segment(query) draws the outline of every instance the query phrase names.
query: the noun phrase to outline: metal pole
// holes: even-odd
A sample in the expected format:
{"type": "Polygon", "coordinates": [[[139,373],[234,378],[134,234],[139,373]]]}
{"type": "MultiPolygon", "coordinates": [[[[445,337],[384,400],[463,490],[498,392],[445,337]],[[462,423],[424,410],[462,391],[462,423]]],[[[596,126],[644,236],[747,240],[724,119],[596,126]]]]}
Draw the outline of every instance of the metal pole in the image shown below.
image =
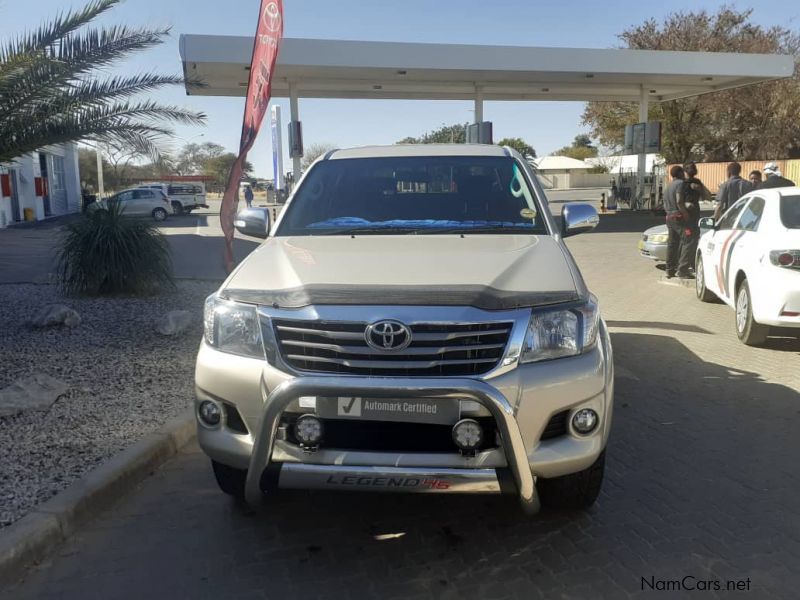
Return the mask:
{"type": "Polygon", "coordinates": [[[102,159],[101,144],[98,143],[95,148],[96,152],[97,175],[98,185],[98,191],[97,189],[98,196],[104,195],[104,185],[103,168],[102,159]]]}
{"type": "MultiPolygon", "coordinates": [[[[294,123],[299,122],[299,107],[297,91],[295,84],[291,82],[289,83],[290,105],[290,120],[294,123]]],[[[293,156],[293,186],[299,181],[301,172],[301,156],[293,156]]]]}
{"type": "Polygon", "coordinates": [[[476,86],[475,92],[474,109],[475,114],[474,118],[476,123],[479,123],[483,122],[483,90],[481,86],[476,86]]]}
{"type": "MultiPolygon", "coordinates": [[[[638,154],[638,169],[637,178],[638,182],[637,189],[637,196],[639,200],[639,207],[645,207],[644,186],[644,182],[646,170],[646,153],[638,154]]],[[[639,111],[639,123],[646,123],[648,119],[648,97],[646,87],[641,85],[640,88],[639,111]]]]}

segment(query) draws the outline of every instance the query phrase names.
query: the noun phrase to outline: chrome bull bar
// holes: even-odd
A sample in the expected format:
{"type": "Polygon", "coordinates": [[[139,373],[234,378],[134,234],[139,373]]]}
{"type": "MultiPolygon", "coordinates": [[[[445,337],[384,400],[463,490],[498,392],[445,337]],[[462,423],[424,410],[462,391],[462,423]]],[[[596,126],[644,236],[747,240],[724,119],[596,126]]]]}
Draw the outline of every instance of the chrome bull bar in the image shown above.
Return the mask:
{"type": "Polygon", "coordinates": [[[254,507],[260,505],[264,494],[261,488],[261,477],[271,458],[277,430],[281,415],[292,401],[302,396],[349,396],[358,395],[371,398],[388,398],[469,399],[484,405],[493,416],[500,434],[507,461],[515,483],[523,510],[531,515],[539,512],[540,504],[522,437],[514,415],[513,407],[499,391],[482,381],[464,378],[373,378],[324,376],[326,377],[300,377],[284,382],[269,393],[263,377],[261,385],[264,398],[264,408],[257,428],[246,481],[245,496],[247,503],[254,507]]]}

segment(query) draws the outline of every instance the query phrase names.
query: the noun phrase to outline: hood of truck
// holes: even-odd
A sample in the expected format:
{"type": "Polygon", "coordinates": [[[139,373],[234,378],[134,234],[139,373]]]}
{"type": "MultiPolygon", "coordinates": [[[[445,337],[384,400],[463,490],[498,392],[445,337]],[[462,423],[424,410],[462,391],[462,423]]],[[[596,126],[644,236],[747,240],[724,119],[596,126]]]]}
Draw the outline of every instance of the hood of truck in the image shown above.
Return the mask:
{"type": "Polygon", "coordinates": [[[337,236],[271,237],[252,253],[229,278],[221,294],[230,299],[285,308],[294,308],[314,304],[356,304],[470,305],[487,309],[502,309],[558,303],[578,299],[578,293],[569,262],[558,242],[550,236],[506,235],[363,235],[354,237],[337,236]]]}

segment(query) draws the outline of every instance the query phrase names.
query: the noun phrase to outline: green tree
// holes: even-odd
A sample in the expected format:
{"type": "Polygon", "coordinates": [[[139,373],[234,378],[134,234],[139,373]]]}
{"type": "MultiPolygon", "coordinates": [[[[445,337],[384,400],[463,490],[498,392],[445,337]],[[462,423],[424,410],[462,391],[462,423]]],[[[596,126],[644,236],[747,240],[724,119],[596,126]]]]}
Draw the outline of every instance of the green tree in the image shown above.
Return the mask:
{"type": "Polygon", "coordinates": [[[573,143],[570,146],[566,146],[554,152],[553,155],[565,156],[579,160],[583,160],[598,156],[598,148],[592,144],[591,138],[585,134],[580,134],[574,137],[573,143]]]}
{"type": "Polygon", "coordinates": [[[225,154],[225,149],[222,145],[212,142],[206,142],[202,144],[192,143],[187,143],[178,154],[174,165],[176,173],[180,175],[194,175],[199,174],[204,170],[204,165],[209,159],[216,158],[225,154]]]}
{"type": "Polygon", "coordinates": [[[504,138],[496,143],[500,146],[508,146],[513,148],[519,152],[524,158],[529,156],[536,158],[537,154],[534,148],[526,143],[522,138],[504,138]]]}
{"type": "Polygon", "coordinates": [[[417,138],[411,136],[396,142],[400,144],[420,144],[443,143],[466,143],[466,129],[468,124],[443,125],[438,129],[427,133],[417,138]]]}
{"type": "MultiPolygon", "coordinates": [[[[223,154],[205,159],[202,166],[202,174],[213,177],[215,185],[224,186],[226,183],[232,166],[237,157],[236,154],[228,152],[223,154]]],[[[249,178],[253,170],[253,165],[247,160],[244,165],[244,175],[249,178]]]]}
{"type": "Polygon", "coordinates": [[[0,40],[0,162],[5,162],[50,144],[87,140],[125,147],[132,147],[156,160],[160,158],[159,143],[171,133],[169,123],[200,124],[206,119],[203,114],[135,97],[166,86],[184,83],[183,77],[150,73],[102,76],[122,58],[162,43],[170,30],[119,26],[88,28],[90,22],[119,4],[121,0],[91,0],[83,9],[60,14],[31,32],[0,40]]]}
{"type": "MultiPolygon", "coordinates": [[[[662,121],[662,154],[667,162],[681,162],[688,159],[717,161],[800,157],[800,70],[796,62],[795,75],[791,78],[650,105],[649,120],[662,121]]],[[[711,14],[705,10],[671,13],[660,24],[652,18],[641,25],[627,29],[618,36],[626,48],[636,49],[752,53],[800,54],[800,35],[782,26],[765,27],[752,22],[752,10],[739,10],[726,6],[711,14]]],[[[625,125],[639,121],[637,104],[620,102],[589,102],[583,112],[583,123],[591,127],[591,134],[605,146],[619,150],[623,147],[625,125]]]]}

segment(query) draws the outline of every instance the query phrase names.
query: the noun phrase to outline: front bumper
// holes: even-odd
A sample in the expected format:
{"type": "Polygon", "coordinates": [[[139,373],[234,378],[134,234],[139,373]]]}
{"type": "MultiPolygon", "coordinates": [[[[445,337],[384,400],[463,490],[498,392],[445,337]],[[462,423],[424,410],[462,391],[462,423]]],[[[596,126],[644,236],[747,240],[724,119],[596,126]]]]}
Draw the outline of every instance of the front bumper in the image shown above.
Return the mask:
{"type": "Polygon", "coordinates": [[[662,262],[666,261],[667,247],[667,243],[655,243],[648,241],[640,240],[638,244],[638,248],[641,256],[653,260],[662,262]]]}
{"type": "Polygon", "coordinates": [[[338,376],[294,377],[261,360],[220,353],[202,342],[196,365],[196,402],[204,400],[235,406],[247,430],[235,432],[226,421],[211,429],[198,421],[198,442],[206,454],[216,461],[252,473],[248,497],[255,502],[263,489],[286,488],[424,492],[518,493],[526,509],[535,511],[537,504],[533,482],[536,477],[554,478],[586,469],[596,460],[607,444],[613,411],[613,356],[607,329],[602,323],[596,347],[579,356],[518,366],[488,378],[421,378],[338,376]],[[330,395],[394,398],[439,398],[451,403],[455,397],[462,401],[462,417],[493,417],[502,440],[499,447],[483,450],[471,458],[455,452],[394,452],[323,447],[311,454],[275,434],[282,412],[304,412],[298,398],[330,395]],[[570,428],[565,435],[551,439],[541,438],[550,418],[563,411],[573,412],[582,407],[593,408],[600,416],[600,426],[589,435],[579,435],[570,428]]]}
{"type": "MultiPolygon", "coordinates": [[[[507,461],[521,502],[526,512],[534,513],[539,510],[539,504],[521,433],[514,416],[514,409],[499,391],[482,381],[458,378],[437,379],[421,378],[363,378],[303,377],[286,381],[270,393],[264,385],[264,411],[255,435],[255,440],[249,463],[246,487],[246,500],[252,505],[257,505],[262,499],[262,476],[272,457],[280,417],[293,400],[306,396],[331,396],[358,395],[373,398],[394,398],[469,399],[482,405],[491,413],[500,434],[507,461]]],[[[422,491],[466,491],[476,486],[488,492],[495,491],[488,469],[469,469],[456,473],[440,468],[417,468],[410,472],[403,468],[377,467],[369,470],[369,483],[374,486],[375,478],[415,480],[432,482],[422,491]],[[443,488],[437,490],[436,482],[442,482],[443,488]]],[[[338,487],[351,484],[355,486],[366,477],[362,468],[335,466],[308,465],[300,468],[300,473],[328,476],[327,481],[338,487]],[[329,477],[334,474],[338,475],[334,480],[329,477]]],[[[501,491],[498,480],[496,491],[501,491]]],[[[393,489],[388,485],[382,485],[386,489],[393,489]]],[[[290,472],[299,470],[296,465],[290,472]]],[[[402,485],[394,487],[413,487],[402,485]]]]}

